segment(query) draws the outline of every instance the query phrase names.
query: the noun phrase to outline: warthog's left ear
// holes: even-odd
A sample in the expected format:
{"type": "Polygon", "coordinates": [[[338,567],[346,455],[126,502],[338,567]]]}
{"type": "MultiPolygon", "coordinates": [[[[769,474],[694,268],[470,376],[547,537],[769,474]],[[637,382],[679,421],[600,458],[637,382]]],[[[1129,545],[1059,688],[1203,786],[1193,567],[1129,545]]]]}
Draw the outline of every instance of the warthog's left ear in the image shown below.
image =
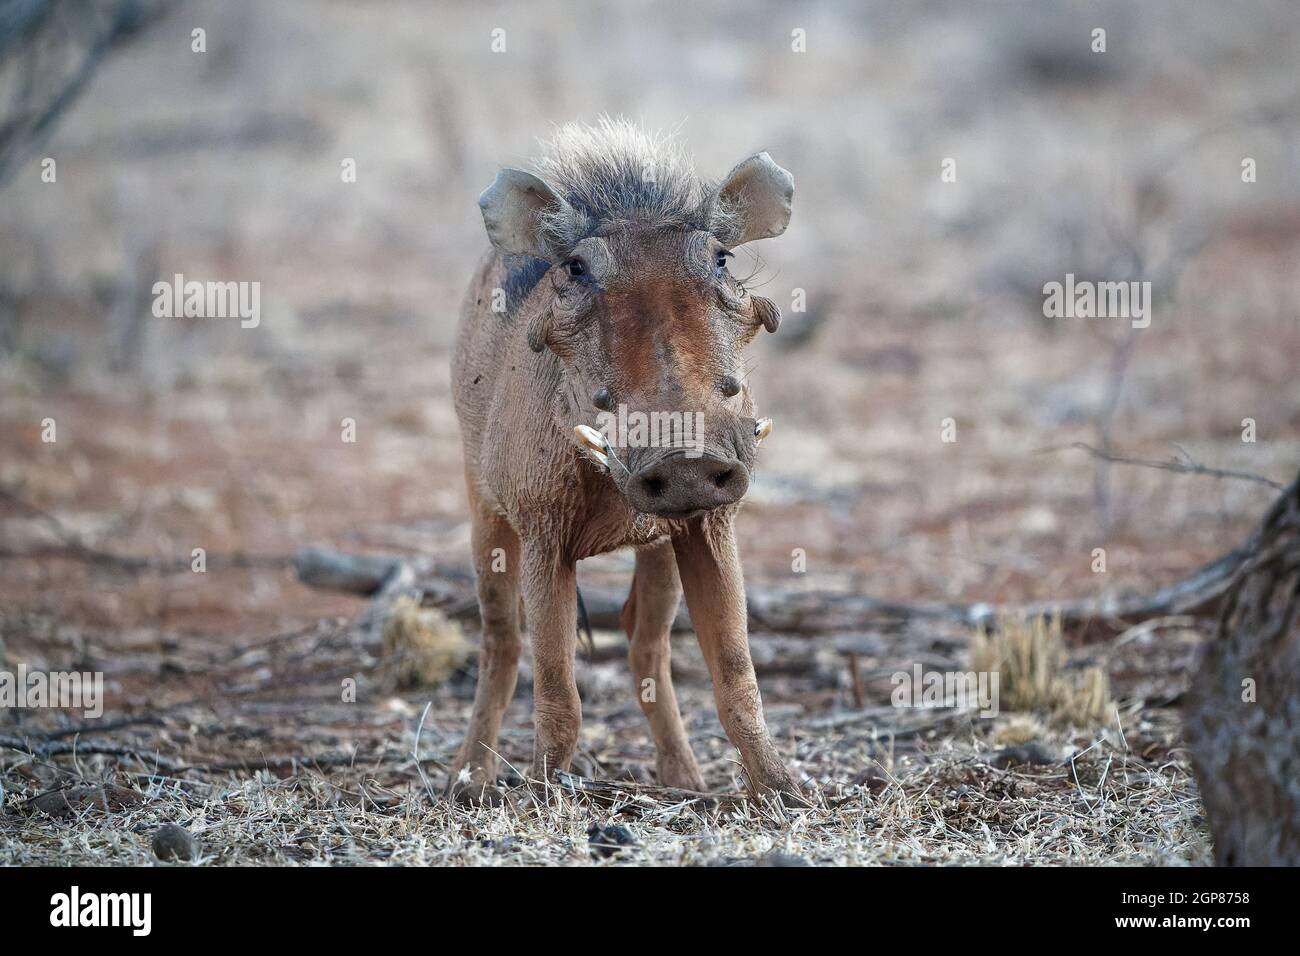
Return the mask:
{"type": "Polygon", "coordinates": [[[514,168],[502,168],[492,183],[478,198],[488,236],[494,247],[505,254],[533,256],[553,261],[556,255],[546,240],[543,214],[563,213],[569,206],[545,181],[526,171],[514,168]]]}
{"type": "Polygon", "coordinates": [[[794,186],[793,176],[773,161],[767,152],[760,152],[737,165],[718,188],[717,199],[724,219],[734,216],[736,221],[728,224],[719,237],[733,246],[782,234],[789,223],[794,186]]]}

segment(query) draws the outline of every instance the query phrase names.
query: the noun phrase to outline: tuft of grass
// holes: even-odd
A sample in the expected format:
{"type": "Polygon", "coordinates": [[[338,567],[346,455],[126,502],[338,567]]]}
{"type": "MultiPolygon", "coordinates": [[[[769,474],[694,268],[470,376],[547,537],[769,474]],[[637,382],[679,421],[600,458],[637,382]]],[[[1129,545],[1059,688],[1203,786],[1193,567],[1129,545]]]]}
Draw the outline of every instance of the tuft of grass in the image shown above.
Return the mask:
{"type": "Polygon", "coordinates": [[[395,601],[386,614],[383,625],[384,671],[389,681],[397,689],[433,688],[443,683],[468,662],[473,647],[464,637],[459,625],[437,609],[423,607],[415,597],[403,596],[395,601]]]}
{"type": "Polygon", "coordinates": [[[990,736],[990,743],[999,747],[1012,747],[1039,741],[1045,737],[1047,730],[1039,719],[1031,714],[1014,713],[1000,717],[990,736]]]}
{"type": "Polygon", "coordinates": [[[1066,656],[1059,616],[1037,615],[1029,618],[1012,616],[1001,618],[991,631],[982,624],[972,637],[972,657],[975,670],[999,673],[1000,706],[1003,711],[1023,712],[1041,715],[1058,726],[1088,727],[1106,723],[1113,707],[1106,673],[1099,667],[1089,667],[1072,674],[1065,670],[1066,656]]]}

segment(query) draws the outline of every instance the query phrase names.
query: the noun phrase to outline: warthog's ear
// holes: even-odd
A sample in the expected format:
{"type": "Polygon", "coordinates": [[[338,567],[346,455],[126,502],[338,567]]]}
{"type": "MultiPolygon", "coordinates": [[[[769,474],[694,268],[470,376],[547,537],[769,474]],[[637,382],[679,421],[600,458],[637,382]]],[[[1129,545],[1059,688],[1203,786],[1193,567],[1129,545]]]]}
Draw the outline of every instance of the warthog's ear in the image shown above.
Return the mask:
{"type": "Polygon", "coordinates": [[[760,152],[737,165],[720,185],[717,195],[719,213],[726,224],[719,238],[733,246],[759,239],[777,236],[784,232],[789,222],[794,185],[793,176],[773,161],[767,152],[760,152]]]}
{"type": "Polygon", "coordinates": [[[514,168],[502,168],[492,184],[479,196],[479,204],[489,239],[495,248],[506,254],[525,255],[554,260],[555,254],[546,241],[542,215],[565,211],[569,206],[542,179],[526,171],[514,168]]]}

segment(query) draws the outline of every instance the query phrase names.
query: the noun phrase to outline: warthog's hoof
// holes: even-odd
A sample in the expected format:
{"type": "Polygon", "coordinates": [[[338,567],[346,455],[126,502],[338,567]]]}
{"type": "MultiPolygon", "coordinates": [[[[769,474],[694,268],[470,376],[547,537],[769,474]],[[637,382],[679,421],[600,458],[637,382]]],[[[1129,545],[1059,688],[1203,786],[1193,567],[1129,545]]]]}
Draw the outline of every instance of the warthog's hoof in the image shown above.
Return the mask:
{"type": "Polygon", "coordinates": [[[657,769],[657,774],[660,784],[665,787],[673,788],[697,792],[707,792],[703,777],[694,761],[674,760],[669,758],[661,757],[658,762],[657,769]]]}
{"type": "Polygon", "coordinates": [[[483,781],[479,775],[475,774],[464,780],[454,778],[447,788],[446,795],[451,802],[461,807],[497,807],[503,803],[503,791],[494,782],[490,783],[483,781]]]}
{"type": "Polygon", "coordinates": [[[788,808],[811,809],[818,801],[817,795],[799,785],[793,777],[788,774],[776,775],[759,782],[746,778],[747,790],[759,800],[774,803],[779,802],[781,806],[788,808]]]}

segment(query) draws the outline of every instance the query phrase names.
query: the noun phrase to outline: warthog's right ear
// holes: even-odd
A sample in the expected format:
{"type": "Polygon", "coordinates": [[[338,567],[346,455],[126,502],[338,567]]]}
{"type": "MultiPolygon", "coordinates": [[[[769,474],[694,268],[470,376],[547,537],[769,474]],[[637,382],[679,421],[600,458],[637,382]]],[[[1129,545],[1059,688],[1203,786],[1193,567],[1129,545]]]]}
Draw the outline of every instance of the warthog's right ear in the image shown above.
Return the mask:
{"type": "Polygon", "coordinates": [[[479,204],[489,239],[495,248],[506,254],[534,256],[554,261],[555,254],[547,242],[542,218],[544,213],[553,214],[567,210],[569,205],[537,176],[517,168],[502,168],[492,184],[479,196],[479,204]]]}

